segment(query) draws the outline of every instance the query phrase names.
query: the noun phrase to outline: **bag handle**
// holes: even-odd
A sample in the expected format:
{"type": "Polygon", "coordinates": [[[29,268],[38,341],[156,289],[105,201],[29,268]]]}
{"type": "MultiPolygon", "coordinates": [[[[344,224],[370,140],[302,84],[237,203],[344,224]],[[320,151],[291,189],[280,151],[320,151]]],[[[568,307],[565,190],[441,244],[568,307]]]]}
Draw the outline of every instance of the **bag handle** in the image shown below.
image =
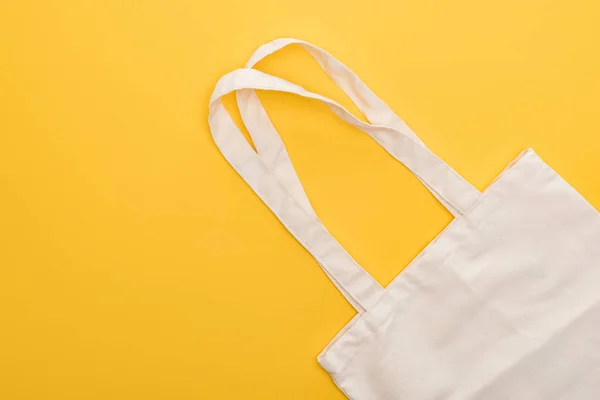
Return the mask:
{"type": "MultiPolygon", "coordinates": [[[[324,50],[307,42],[290,38],[278,39],[259,47],[251,56],[245,67],[250,69],[261,60],[287,46],[294,44],[298,44],[309,52],[327,74],[349,97],[371,123],[390,127],[420,144],[425,146],[413,131],[347,67],[324,50]]],[[[271,122],[254,90],[249,89],[236,92],[238,104],[241,116],[253,140],[258,152],[262,155],[273,171],[308,212],[315,214],[295,170],[282,140],[271,122]]],[[[455,216],[461,216],[479,196],[479,192],[461,177],[457,175],[459,179],[463,181],[464,190],[460,193],[441,193],[423,177],[416,175],[439,201],[455,216]]],[[[380,142],[394,157],[399,159],[385,144],[380,142]]]]}
{"type": "Polygon", "coordinates": [[[392,128],[385,126],[368,124],[358,119],[339,104],[325,97],[309,92],[298,86],[278,78],[253,69],[239,69],[226,75],[219,80],[210,101],[209,123],[214,140],[226,158],[233,167],[271,209],[284,225],[315,258],[337,285],[343,288],[342,292],[353,304],[358,304],[357,310],[361,312],[370,310],[386,291],[365,270],[361,268],[329,233],[316,217],[307,211],[289,191],[285,183],[274,173],[261,155],[257,154],[244,137],[223,106],[221,97],[236,90],[251,89],[272,90],[292,93],[321,101],[345,121],[369,134],[392,151],[405,165],[419,176],[426,176],[439,193],[459,193],[465,189],[464,180],[425,147],[392,128]]]}
{"type": "Polygon", "coordinates": [[[362,268],[352,258],[327,230],[314,213],[309,213],[288,190],[288,186],[272,171],[262,155],[257,154],[237,127],[224,107],[221,98],[227,94],[237,90],[248,89],[274,90],[292,93],[326,102],[332,101],[321,96],[310,93],[299,87],[288,82],[252,69],[240,69],[223,76],[217,84],[210,101],[209,124],[215,142],[225,157],[232,166],[252,188],[296,239],[309,251],[351,304],[361,313],[370,310],[385,292],[384,288],[378,283],[362,268]]]}

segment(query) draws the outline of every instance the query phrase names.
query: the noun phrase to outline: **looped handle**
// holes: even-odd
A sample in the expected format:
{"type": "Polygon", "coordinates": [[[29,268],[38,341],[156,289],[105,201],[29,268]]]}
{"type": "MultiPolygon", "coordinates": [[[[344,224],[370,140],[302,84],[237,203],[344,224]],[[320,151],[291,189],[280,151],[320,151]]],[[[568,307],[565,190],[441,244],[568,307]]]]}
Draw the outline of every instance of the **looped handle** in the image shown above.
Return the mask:
{"type": "MultiPolygon", "coordinates": [[[[257,62],[291,44],[298,44],[309,52],[327,74],[350,98],[371,123],[390,127],[407,137],[425,146],[409,127],[346,66],[321,48],[304,41],[289,38],[277,39],[258,48],[251,56],[245,68],[252,68],[257,62]]],[[[310,214],[314,212],[292,164],[284,144],[270,120],[254,90],[241,90],[236,93],[241,116],[250,134],[259,153],[264,156],[266,161],[285,184],[288,189],[310,214]]],[[[439,201],[455,216],[462,215],[480,193],[467,182],[463,180],[462,186],[466,189],[457,198],[445,193],[441,193],[425,179],[417,174],[417,176],[439,201]]],[[[379,143],[389,152],[398,159],[394,153],[382,143],[379,143]]]]}
{"type": "Polygon", "coordinates": [[[371,123],[361,121],[336,102],[279,78],[248,68],[236,70],[222,77],[217,84],[210,102],[209,123],[215,142],[227,160],[297,239],[313,256],[346,298],[360,313],[371,310],[385,293],[385,289],[360,267],[327,230],[316,215],[308,200],[279,135],[271,123],[254,90],[270,90],[286,92],[321,101],[343,120],[368,134],[397,159],[407,167],[457,216],[463,213],[479,198],[480,193],[428,149],[405,124],[346,67],[327,53],[310,44],[292,39],[280,39],[259,48],[247,63],[249,68],[262,58],[287,45],[297,43],[308,49],[335,81],[353,100],[371,123]],[[254,151],[222,105],[221,97],[231,92],[239,93],[238,101],[244,122],[249,129],[258,151],[254,151]]]}
{"type": "Polygon", "coordinates": [[[231,92],[244,89],[274,90],[292,93],[319,100],[348,115],[352,116],[339,105],[324,97],[308,92],[302,88],[283,80],[252,69],[240,69],[223,76],[217,84],[210,101],[209,124],[215,142],[227,160],[273,212],[296,239],[309,251],[348,300],[360,313],[370,310],[385,293],[385,289],[370,276],[345,250],[330,234],[313,212],[309,213],[288,190],[288,185],[280,180],[279,176],[273,172],[263,157],[255,152],[233,121],[223,105],[221,98],[231,92]]]}
{"type": "Polygon", "coordinates": [[[252,68],[260,61],[270,55],[290,45],[299,45],[307,51],[318,63],[326,73],[349,97],[369,122],[394,128],[422,144],[420,139],[390,107],[371,91],[353,71],[326,51],[308,42],[291,38],[279,38],[259,47],[251,56],[246,64],[245,68],[252,68]]]}

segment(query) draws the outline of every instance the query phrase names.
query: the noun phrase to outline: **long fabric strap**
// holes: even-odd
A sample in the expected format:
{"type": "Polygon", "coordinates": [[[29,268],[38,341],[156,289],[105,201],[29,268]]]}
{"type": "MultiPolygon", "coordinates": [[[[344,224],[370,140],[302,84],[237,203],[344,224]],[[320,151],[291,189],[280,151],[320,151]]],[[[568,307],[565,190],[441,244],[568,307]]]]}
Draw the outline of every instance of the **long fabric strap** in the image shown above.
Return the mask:
{"type": "Polygon", "coordinates": [[[215,142],[229,162],[269,207],[287,228],[315,258],[359,312],[371,309],[386,291],[370,275],[355,262],[335,239],[327,231],[314,214],[309,212],[288,189],[288,182],[282,182],[279,176],[275,174],[262,155],[257,154],[243,136],[223,106],[221,97],[231,92],[246,89],[274,90],[292,93],[321,101],[345,121],[369,134],[379,142],[387,146],[404,161],[406,166],[419,176],[427,176],[429,182],[435,182],[437,191],[443,193],[457,192],[464,188],[460,184],[456,187],[455,173],[444,163],[421,144],[395,129],[385,126],[371,125],[361,121],[335,102],[325,97],[307,91],[296,85],[253,69],[240,69],[226,75],[218,82],[210,102],[209,122],[215,142]]]}
{"type": "MultiPolygon", "coordinates": [[[[346,66],[321,48],[304,41],[289,38],[277,39],[258,48],[251,56],[245,68],[253,68],[255,64],[270,55],[291,44],[298,44],[309,52],[327,74],[350,98],[370,123],[389,127],[425,146],[413,131],[346,66]]],[[[254,90],[241,90],[236,93],[241,116],[253,140],[258,152],[281,181],[309,213],[315,214],[292,164],[282,139],[271,122],[254,90]]],[[[440,192],[434,181],[430,183],[427,176],[416,175],[439,201],[455,216],[461,216],[481,194],[476,189],[456,173],[450,178],[456,181],[455,185],[459,190],[451,192],[440,192]]],[[[394,157],[403,162],[388,144],[389,142],[379,142],[394,157]]]]}
{"type": "Polygon", "coordinates": [[[314,213],[307,212],[304,205],[298,202],[296,198],[289,192],[287,182],[282,182],[261,155],[257,154],[237,127],[224,107],[221,98],[228,93],[244,89],[256,89],[288,92],[334,104],[341,109],[339,105],[326,98],[306,91],[302,88],[283,80],[252,69],[240,69],[223,76],[217,84],[210,101],[209,123],[214,140],[226,159],[273,212],[296,239],[309,251],[351,304],[361,313],[370,310],[385,292],[384,288],[378,283],[362,268],[352,258],[327,230],[314,213]]]}

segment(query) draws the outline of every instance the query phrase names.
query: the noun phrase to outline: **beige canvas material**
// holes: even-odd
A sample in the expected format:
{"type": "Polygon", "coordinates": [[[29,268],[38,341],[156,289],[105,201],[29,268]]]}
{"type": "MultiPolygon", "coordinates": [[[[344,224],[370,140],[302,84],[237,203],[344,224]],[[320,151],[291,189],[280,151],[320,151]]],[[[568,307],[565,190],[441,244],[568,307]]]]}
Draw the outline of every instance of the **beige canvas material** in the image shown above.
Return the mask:
{"type": "Polygon", "coordinates": [[[210,102],[209,122],[215,142],[227,160],[288,229],[311,254],[359,313],[320,354],[319,361],[346,395],[354,400],[423,399],[453,399],[584,400],[600,398],[600,213],[531,150],[526,150],[481,194],[429,150],[404,123],[346,67],[318,47],[293,39],[279,39],[257,49],[245,68],[231,72],[219,80],[210,102]],[[456,218],[387,288],[382,288],[333,238],[316,215],[291,164],[288,153],[256,95],[255,89],[287,92],[321,101],[343,120],[365,132],[414,173],[456,218]],[[262,58],[290,44],[297,44],[308,50],[330,76],[348,95],[370,122],[363,122],[332,100],[251,68],[262,58]],[[242,118],[255,143],[256,151],[249,145],[222,105],[221,97],[236,90],[242,118]]]}

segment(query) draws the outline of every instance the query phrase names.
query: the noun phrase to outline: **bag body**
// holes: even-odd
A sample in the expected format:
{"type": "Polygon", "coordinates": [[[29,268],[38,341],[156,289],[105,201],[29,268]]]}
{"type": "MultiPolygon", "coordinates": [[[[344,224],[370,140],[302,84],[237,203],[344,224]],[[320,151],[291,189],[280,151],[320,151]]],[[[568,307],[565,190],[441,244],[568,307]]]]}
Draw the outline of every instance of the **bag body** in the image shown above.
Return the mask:
{"type": "Polygon", "coordinates": [[[343,334],[322,353],[319,360],[351,399],[482,399],[565,400],[596,399],[600,396],[600,219],[596,211],[532,151],[527,151],[486,190],[479,201],[464,215],[457,219],[414,260],[389,286],[382,300],[369,312],[352,321],[343,334]]]}
{"type": "Polygon", "coordinates": [[[600,398],[600,213],[531,150],[524,151],[482,194],[432,153],[415,134],[344,65],[316,46],[294,39],[279,39],[260,47],[252,56],[246,67],[226,75],[219,81],[211,99],[209,121],[215,142],[229,162],[316,260],[358,313],[317,358],[346,396],[355,400],[465,400],[469,399],[500,400],[590,400],[600,398]],[[344,120],[368,134],[397,159],[409,168],[456,218],[385,289],[349,256],[317,217],[294,170],[286,150],[253,89],[285,91],[321,101],[344,120]],[[362,122],[336,103],[283,80],[251,69],[257,61],[292,43],[306,48],[370,121],[362,122]],[[222,106],[221,96],[236,90],[242,118],[255,143],[256,151],[250,146],[222,106]]]}

